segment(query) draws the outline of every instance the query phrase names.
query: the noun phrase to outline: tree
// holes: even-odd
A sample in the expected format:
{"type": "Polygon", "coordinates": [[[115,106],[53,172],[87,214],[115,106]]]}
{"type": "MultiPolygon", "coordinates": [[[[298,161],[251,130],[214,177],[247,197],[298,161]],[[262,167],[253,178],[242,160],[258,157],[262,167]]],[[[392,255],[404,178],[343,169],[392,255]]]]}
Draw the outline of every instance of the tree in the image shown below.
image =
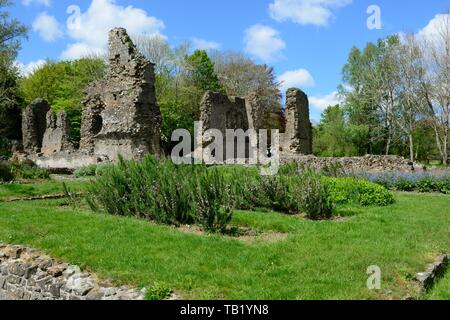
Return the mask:
{"type": "Polygon", "coordinates": [[[443,164],[448,164],[449,153],[450,115],[450,20],[450,12],[449,14],[439,15],[439,19],[437,25],[437,32],[428,39],[425,39],[423,46],[423,58],[424,63],[427,67],[427,74],[422,81],[423,89],[427,102],[427,107],[424,113],[432,125],[435,132],[435,139],[443,164]]]}
{"type": "MultiPolygon", "coordinates": [[[[15,65],[14,61],[20,48],[21,40],[27,36],[27,27],[17,20],[10,18],[9,12],[5,10],[10,4],[10,1],[4,0],[0,0],[0,93],[0,149],[5,149],[1,146],[9,145],[6,140],[11,139],[21,139],[21,113],[20,109],[23,103],[18,84],[19,73],[15,65]]],[[[0,150],[1,154],[7,154],[10,150],[0,150]]]]}
{"type": "Polygon", "coordinates": [[[13,61],[16,57],[17,53],[20,48],[21,44],[21,39],[27,37],[27,33],[28,29],[26,26],[16,19],[11,19],[9,12],[4,9],[11,5],[11,1],[7,0],[0,0],[0,54],[4,56],[8,61],[13,61]]]}
{"type": "Polygon", "coordinates": [[[352,141],[352,134],[345,118],[344,110],[338,105],[334,106],[331,106],[326,109],[323,114],[319,126],[315,129],[314,142],[314,154],[327,157],[340,157],[353,155],[357,152],[355,146],[352,141]]]}
{"type": "Polygon", "coordinates": [[[202,94],[207,91],[212,91],[216,92],[225,93],[225,91],[219,80],[214,68],[214,64],[209,57],[205,50],[197,50],[191,55],[186,57],[186,63],[188,76],[191,80],[194,86],[198,89],[202,91],[202,94]]]}

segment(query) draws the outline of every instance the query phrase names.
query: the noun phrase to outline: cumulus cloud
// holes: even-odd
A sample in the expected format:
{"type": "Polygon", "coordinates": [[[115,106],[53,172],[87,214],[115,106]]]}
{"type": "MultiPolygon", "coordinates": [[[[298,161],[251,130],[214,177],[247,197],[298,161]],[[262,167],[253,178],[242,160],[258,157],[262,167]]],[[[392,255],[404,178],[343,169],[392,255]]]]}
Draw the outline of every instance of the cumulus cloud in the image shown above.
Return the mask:
{"type": "Polygon", "coordinates": [[[322,112],[330,106],[334,106],[343,102],[342,98],[337,91],[335,91],[327,95],[317,96],[313,96],[309,98],[310,105],[317,110],[322,112]]]}
{"type": "Polygon", "coordinates": [[[244,44],[245,42],[245,51],[251,55],[265,62],[270,62],[276,60],[280,58],[282,50],[286,48],[286,43],[282,40],[278,31],[268,26],[258,24],[251,27],[245,31],[244,44]]]}
{"type": "Polygon", "coordinates": [[[30,6],[32,4],[36,4],[43,5],[47,7],[49,7],[51,4],[51,0],[22,0],[21,3],[25,6],[30,6]]]}
{"type": "Polygon", "coordinates": [[[353,2],[350,0],[274,0],[274,2],[269,5],[269,11],[272,18],[280,22],[289,21],[302,25],[307,25],[326,26],[334,16],[333,11],[338,8],[346,6],[353,2]]]}
{"type": "Polygon", "coordinates": [[[60,25],[54,16],[47,15],[47,12],[42,12],[34,21],[32,25],[33,31],[37,32],[45,42],[53,42],[62,37],[63,36],[63,32],[60,25]]]}
{"type": "Polygon", "coordinates": [[[46,61],[41,59],[39,60],[30,62],[26,64],[23,63],[18,61],[16,63],[17,68],[18,68],[21,75],[23,76],[27,76],[29,75],[44,65],[46,62],[46,61]]]}
{"type": "Polygon", "coordinates": [[[312,87],[315,85],[315,81],[313,77],[308,70],[304,69],[299,69],[297,70],[287,71],[278,77],[278,81],[281,83],[283,92],[290,88],[295,87],[312,87]]]}
{"type": "Polygon", "coordinates": [[[444,32],[450,33],[450,14],[437,14],[426,26],[417,33],[418,38],[422,40],[434,41],[434,40],[438,39],[440,35],[444,32]],[[445,30],[447,27],[449,30],[445,30]]]}
{"type": "Polygon", "coordinates": [[[191,39],[192,44],[194,49],[203,50],[217,50],[219,49],[221,45],[220,44],[216,42],[210,41],[203,39],[194,37],[194,38],[191,39]]]}
{"type": "MultiPolygon", "coordinates": [[[[130,6],[125,7],[116,4],[114,0],[92,0],[91,4],[85,12],[81,12],[73,19],[67,20],[67,28],[68,36],[73,39],[76,43],[69,44],[60,57],[64,59],[76,59],[93,53],[97,54],[101,54],[105,53],[107,45],[107,39],[109,30],[115,27],[125,27],[131,35],[141,35],[143,34],[151,36],[156,35],[162,36],[162,31],[165,27],[163,21],[151,16],[144,10],[130,6]]],[[[77,10],[72,11],[77,13],[77,10]]]]}

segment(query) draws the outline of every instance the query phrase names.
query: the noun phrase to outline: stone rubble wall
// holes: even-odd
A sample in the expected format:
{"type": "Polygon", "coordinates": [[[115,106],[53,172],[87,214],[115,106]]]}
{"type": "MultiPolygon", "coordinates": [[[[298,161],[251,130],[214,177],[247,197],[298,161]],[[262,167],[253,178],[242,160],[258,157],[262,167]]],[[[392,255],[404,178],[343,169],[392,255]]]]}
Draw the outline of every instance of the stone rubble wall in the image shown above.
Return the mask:
{"type": "Polygon", "coordinates": [[[281,155],[281,164],[297,163],[311,168],[318,169],[328,166],[337,165],[341,166],[346,170],[357,172],[367,171],[374,172],[394,171],[409,172],[416,170],[422,171],[423,167],[416,164],[412,164],[402,157],[398,156],[389,156],[367,155],[363,157],[353,157],[331,158],[310,156],[292,155],[281,155]]]}
{"type": "Polygon", "coordinates": [[[139,290],[127,287],[114,287],[109,285],[105,282],[100,281],[94,274],[81,271],[79,267],[59,262],[35,250],[21,246],[0,245],[0,292],[19,300],[143,300],[145,295],[144,290],[139,290]]]}

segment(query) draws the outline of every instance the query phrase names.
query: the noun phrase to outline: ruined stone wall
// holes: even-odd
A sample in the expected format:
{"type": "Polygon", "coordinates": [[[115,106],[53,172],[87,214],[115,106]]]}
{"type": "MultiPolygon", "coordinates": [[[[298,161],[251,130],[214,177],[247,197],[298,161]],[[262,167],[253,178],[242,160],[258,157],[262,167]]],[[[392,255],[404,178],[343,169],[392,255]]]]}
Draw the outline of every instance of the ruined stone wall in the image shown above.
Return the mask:
{"type": "Polygon", "coordinates": [[[270,128],[266,128],[265,125],[266,116],[263,108],[264,104],[259,95],[254,92],[245,98],[247,116],[249,124],[249,128],[257,130],[264,129],[272,129],[270,128]]]}
{"type": "Polygon", "coordinates": [[[70,125],[67,113],[63,111],[56,115],[54,110],[48,111],[46,119],[47,119],[46,130],[43,137],[42,148],[42,154],[47,157],[52,155],[56,153],[74,151],[74,146],[70,139],[70,125]]]}
{"type": "Polygon", "coordinates": [[[104,79],[93,84],[88,88],[83,111],[81,136],[81,150],[96,155],[106,156],[111,160],[116,160],[119,154],[128,159],[139,159],[148,154],[160,154],[160,136],[161,114],[156,101],[154,65],[144,58],[138,51],[128,35],[125,29],[118,28],[111,31],[109,37],[109,54],[110,66],[107,74],[104,79]]]}
{"type": "Polygon", "coordinates": [[[222,94],[209,91],[205,93],[201,103],[201,120],[204,125],[204,129],[211,129],[211,128],[220,130],[224,135],[226,130],[227,129],[238,129],[249,130],[249,122],[246,107],[245,100],[237,97],[228,97],[222,94]]]}
{"type": "Polygon", "coordinates": [[[27,106],[22,115],[22,123],[23,145],[23,149],[25,153],[32,154],[36,154],[41,152],[43,139],[44,134],[46,130],[46,116],[50,108],[48,102],[42,99],[36,99],[28,106],[27,106]]]}
{"type": "Polygon", "coordinates": [[[419,171],[423,170],[423,166],[412,164],[407,160],[399,156],[389,156],[367,155],[363,157],[343,157],[339,158],[307,156],[299,155],[289,155],[283,154],[281,158],[281,164],[296,163],[303,165],[310,168],[319,169],[331,166],[338,165],[347,171],[354,172],[384,172],[388,171],[403,172],[419,171]]]}
{"type": "Polygon", "coordinates": [[[286,92],[286,130],[282,137],[282,153],[289,154],[299,154],[308,155],[313,153],[312,132],[312,125],[310,121],[309,104],[307,95],[299,89],[291,88],[286,92]]]}
{"type": "Polygon", "coordinates": [[[139,290],[126,287],[113,287],[104,282],[100,281],[94,274],[86,272],[82,272],[79,267],[59,262],[35,250],[20,246],[16,246],[0,245],[0,293],[3,292],[15,299],[22,300],[144,300],[144,292],[139,290]]]}
{"type": "MultiPolygon", "coordinates": [[[[246,104],[244,99],[236,97],[229,97],[219,93],[207,91],[205,94],[201,102],[201,121],[203,124],[202,132],[205,133],[210,129],[219,130],[223,136],[224,155],[223,159],[227,161],[226,154],[227,156],[226,143],[226,130],[230,129],[231,130],[241,129],[245,131],[249,130],[249,121],[247,113],[246,104]]],[[[237,157],[237,143],[235,147],[233,159],[237,157]]],[[[248,149],[248,140],[245,147],[248,149]]],[[[206,140],[207,145],[210,141],[206,140]]]]}

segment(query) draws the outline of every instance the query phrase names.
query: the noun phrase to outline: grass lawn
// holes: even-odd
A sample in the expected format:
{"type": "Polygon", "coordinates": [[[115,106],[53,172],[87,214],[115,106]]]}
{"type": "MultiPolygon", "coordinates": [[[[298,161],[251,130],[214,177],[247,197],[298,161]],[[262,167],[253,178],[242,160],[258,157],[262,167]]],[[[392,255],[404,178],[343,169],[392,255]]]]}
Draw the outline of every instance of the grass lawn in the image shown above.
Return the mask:
{"type": "MultiPolygon", "coordinates": [[[[414,292],[415,283],[412,279],[416,273],[421,271],[439,255],[450,250],[450,196],[431,194],[427,195],[396,193],[397,204],[387,207],[364,208],[355,206],[340,209],[347,217],[341,220],[316,222],[276,213],[250,212],[237,212],[232,223],[261,230],[287,233],[287,237],[278,242],[268,241],[247,242],[229,237],[188,234],[172,228],[134,219],[95,214],[86,209],[72,209],[59,200],[34,202],[0,203],[0,242],[27,245],[40,249],[54,256],[97,272],[100,276],[113,279],[117,284],[129,284],[149,287],[156,283],[172,288],[185,299],[398,299],[414,292]],[[373,264],[382,269],[382,291],[367,290],[367,268],[373,264]]],[[[436,287],[430,298],[448,298],[449,276],[436,287]]],[[[1,194],[10,195],[0,186],[1,194]]]]}
{"type": "Polygon", "coordinates": [[[438,284],[434,287],[429,295],[429,299],[434,300],[450,300],[450,270],[448,270],[446,276],[442,279],[440,280],[438,284]]]}
{"type": "MultiPolygon", "coordinates": [[[[53,194],[63,194],[63,181],[53,180],[44,180],[39,183],[31,183],[27,184],[19,183],[8,183],[0,184],[0,201],[4,201],[12,198],[25,197],[29,197],[46,195],[53,194]]],[[[71,192],[81,192],[86,190],[87,185],[87,181],[75,180],[69,180],[65,182],[71,192]]]]}

